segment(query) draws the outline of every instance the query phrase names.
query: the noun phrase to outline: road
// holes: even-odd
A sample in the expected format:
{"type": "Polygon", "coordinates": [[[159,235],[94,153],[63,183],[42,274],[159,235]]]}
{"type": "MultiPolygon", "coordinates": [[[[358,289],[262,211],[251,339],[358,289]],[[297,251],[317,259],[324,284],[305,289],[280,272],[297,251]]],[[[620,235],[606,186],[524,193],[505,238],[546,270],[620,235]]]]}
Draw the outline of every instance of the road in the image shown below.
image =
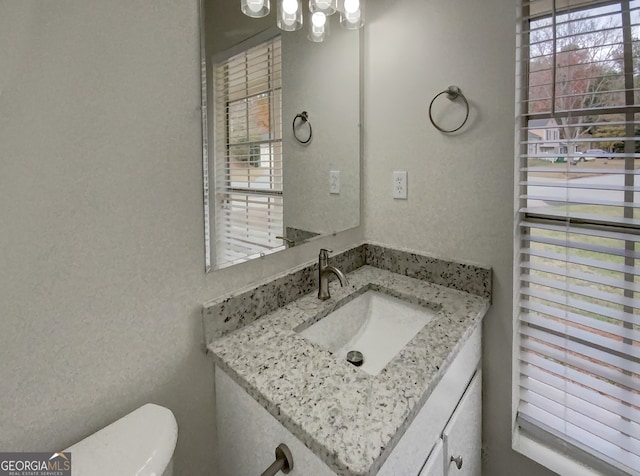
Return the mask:
{"type": "MultiPolygon", "coordinates": [[[[527,194],[531,196],[544,197],[546,200],[528,200],[528,207],[540,207],[549,206],[550,202],[555,202],[578,201],[586,199],[593,200],[611,201],[624,202],[624,191],[612,190],[597,190],[585,188],[570,188],[529,185],[527,194]]],[[[556,183],[560,185],[566,183],[574,187],[582,185],[595,185],[607,187],[612,186],[624,186],[624,175],[622,174],[614,174],[598,175],[573,179],[569,180],[563,179],[544,178],[530,177],[530,182],[535,183],[556,183]]],[[[640,184],[636,184],[637,191],[634,192],[634,203],[640,204],[640,184]]]]}

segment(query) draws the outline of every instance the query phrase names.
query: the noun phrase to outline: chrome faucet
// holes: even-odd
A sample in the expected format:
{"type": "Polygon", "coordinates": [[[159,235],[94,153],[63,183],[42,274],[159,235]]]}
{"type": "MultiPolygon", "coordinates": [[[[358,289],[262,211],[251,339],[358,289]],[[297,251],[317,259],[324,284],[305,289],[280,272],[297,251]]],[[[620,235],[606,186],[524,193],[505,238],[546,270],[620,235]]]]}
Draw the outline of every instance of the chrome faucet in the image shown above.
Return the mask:
{"type": "Polygon", "coordinates": [[[318,279],[319,285],[318,298],[321,300],[326,300],[331,298],[328,285],[328,277],[330,273],[335,274],[339,280],[342,287],[349,285],[347,278],[342,271],[335,267],[328,265],[328,260],[329,254],[333,251],[326,249],[321,249],[319,254],[318,269],[318,279]]]}
{"type": "Polygon", "coordinates": [[[286,237],[287,236],[277,236],[274,238],[282,240],[285,242],[285,246],[288,248],[296,246],[295,245],[295,241],[286,237]]]}

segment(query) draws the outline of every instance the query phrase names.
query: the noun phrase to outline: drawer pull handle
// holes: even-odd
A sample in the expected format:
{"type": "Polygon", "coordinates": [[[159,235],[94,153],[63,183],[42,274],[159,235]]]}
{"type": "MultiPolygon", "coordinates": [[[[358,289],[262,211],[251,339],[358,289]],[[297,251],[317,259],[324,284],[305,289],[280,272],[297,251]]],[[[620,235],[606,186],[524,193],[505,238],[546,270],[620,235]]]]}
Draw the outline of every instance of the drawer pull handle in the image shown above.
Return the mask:
{"type": "Polygon", "coordinates": [[[276,459],[272,465],[264,471],[261,476],[275,476],[278,472],[282,471],[282,473],[288,474],[293,468],[293,458],[291,452],[288,447],[284,444],[280,444],[275,451],[276,459]]]}
{"type": "Polygon", "coordinates": [[[455,462],[457,469],[459,470],[462,468],[463,464],[463,460],[462,456],[456,456],[458,457],[451,456],[450,458],[450,462],[455,462]]]}

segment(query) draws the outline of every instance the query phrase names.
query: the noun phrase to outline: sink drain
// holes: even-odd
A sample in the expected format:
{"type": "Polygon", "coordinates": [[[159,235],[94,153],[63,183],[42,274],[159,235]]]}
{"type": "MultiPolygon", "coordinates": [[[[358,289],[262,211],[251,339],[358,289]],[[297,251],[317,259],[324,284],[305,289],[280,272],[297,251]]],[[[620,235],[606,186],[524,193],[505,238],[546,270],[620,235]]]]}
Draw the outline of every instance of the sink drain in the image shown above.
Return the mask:
{"type": "Polygon", "coordinates": [[[347,361],[353,365],[357,367],[361,366],[363,363],[363,355],[360,351],[354,350],[347,352],[347,361]]]}

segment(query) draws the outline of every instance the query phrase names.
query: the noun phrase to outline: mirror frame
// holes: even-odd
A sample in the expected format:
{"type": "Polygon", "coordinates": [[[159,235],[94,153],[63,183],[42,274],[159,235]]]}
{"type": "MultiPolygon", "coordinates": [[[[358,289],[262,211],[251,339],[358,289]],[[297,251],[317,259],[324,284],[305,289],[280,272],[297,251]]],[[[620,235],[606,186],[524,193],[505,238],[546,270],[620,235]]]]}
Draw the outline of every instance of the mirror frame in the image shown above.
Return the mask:
{"type": "MultiPolygon", "coordinates": [[[[210,202],[210,170],[208,110],[206,39],[204,0],[199,0],[200,79],[201,93],[200,111],[201,109],[202,155],[203,195],[205,262],[205,274],[227,267],[215,268],[212,261],[212,247],[211,232],[212,228],[210,202]]],[[[303,241],[297,246],[312,242],[327,236],[333,236],[360,227],[362,222],[364,156],[364,74],[365,32],[366,24],[358,30],[358,72],[359,76],[358,81],[358,115],[359,119],[358,128],[358,156],[359,178],[358,223],[351,227],[330,233],[317,235],[303,241]]],[[[241,263],[237,263],[230,266],[251,262],[255,259],[262,259],[267,255],[263,255],[241,263]]],[[[268,254],[270,255],[287,251],[290,247],[286,247],[268,254]]]]}

